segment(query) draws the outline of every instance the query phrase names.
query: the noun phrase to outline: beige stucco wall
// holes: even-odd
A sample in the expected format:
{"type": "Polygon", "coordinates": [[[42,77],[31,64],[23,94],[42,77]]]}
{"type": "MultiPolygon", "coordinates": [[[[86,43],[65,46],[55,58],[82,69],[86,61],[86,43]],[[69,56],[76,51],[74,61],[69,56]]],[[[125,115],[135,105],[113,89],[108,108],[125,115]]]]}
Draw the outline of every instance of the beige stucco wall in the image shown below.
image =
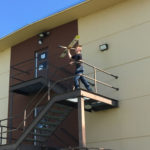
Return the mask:
{"type": "Polygon", "coordinates": [[[94,147],[103,147],[115,150],[150,150],[150,116],[149,118],[150,110],[150,68],[149,70],[150,62],[150,41],[149,43],[150,35],[150,0],[128,0],[106,9],[79,19],[78,24],[79,26],[80,42],[83,46],[83,56],[85,61],[119,76],[118,81],[101,73],[98,74],[98,79],[120,88],[119,92],[99,85],[99,92],[105,95],[116,99],[120,101],[120,105],[119,108],[105,111],[86,113],[86,124],[87,146],[94,147]],[[104,52],[99,52],[99,45],[105,42],[109,44],[109,50],[104,52]]]}
{"type": "MultiPolygon", "coordinates": [[[[0,52],[0,120],[6,118],[7,118],[8,114],[8,107],[9,91],[9,74],[10,70],[9,72],[10,68],[10,49],[7,49],[0,52]]],[[[6,120],[5,122],[2,122],[2,125],[7,125],[7,124],[6,120]]],[[[5,143],[5,141],[2,142],[5,143]]],[[[5,128],[4,130],[6,130],[5,128]]]]}

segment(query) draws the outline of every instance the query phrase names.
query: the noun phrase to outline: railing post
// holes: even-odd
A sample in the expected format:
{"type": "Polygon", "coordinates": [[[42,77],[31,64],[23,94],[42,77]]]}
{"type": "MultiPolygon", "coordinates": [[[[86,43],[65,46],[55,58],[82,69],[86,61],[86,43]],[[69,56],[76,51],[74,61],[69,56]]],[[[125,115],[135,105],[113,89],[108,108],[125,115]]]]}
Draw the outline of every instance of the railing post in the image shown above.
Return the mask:
{"type": "Polygon", "coordinates": [[[78,120],[79,134],[79,147],[83,147],[82,148],[86,147],[86,142],[85,127],[85,119],[84,104],[84,99],[81,97],[79,97],[78,100],[78,120]]]}
{"type": "Polygon", "coordinates": [[[51,89],[50,84],[50,80],[48,83],[48,102],[50,99],[50,87],[51,89]]]}
{"type": "Polygon", "coordinates": [[[26,114],[27,112],[25,108],[24,113],[24,125],[23,130],[25,130],[26,124],[26,114]]]}
{"type": "Polygon", "coordinates": [[[2,145],[2,131],[1,120],[0,122],[0,133],[1,131],[0,138],[0,145],[2,145]]]}
{"type": "Polygon", "coordinates": [[[94,81],[95,89],[95,93],[97,93],[97,88],[96,75],[96,69],[97,68],[93,67],[94,71],[94,81]]]}

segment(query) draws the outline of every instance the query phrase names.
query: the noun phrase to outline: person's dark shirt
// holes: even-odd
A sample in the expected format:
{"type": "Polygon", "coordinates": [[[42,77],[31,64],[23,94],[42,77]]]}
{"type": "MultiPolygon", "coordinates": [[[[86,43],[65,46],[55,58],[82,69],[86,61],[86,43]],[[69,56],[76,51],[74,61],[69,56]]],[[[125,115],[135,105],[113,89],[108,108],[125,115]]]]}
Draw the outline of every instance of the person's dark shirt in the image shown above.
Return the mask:
{"type": "Polygon", "coordinates": [[[72,56],[72,58],[75,62],[76,64],[76,68],[79,68],[82,64],[82,63],[78,61],[81,60],[82,60],[82,54],[76,54],[72,56]]]}

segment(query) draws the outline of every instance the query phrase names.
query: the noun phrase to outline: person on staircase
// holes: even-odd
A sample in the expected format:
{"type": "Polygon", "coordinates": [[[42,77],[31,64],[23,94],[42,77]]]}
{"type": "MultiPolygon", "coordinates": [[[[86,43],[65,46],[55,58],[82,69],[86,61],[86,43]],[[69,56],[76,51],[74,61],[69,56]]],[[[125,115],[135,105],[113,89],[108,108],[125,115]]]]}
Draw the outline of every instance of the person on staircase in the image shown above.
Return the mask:
{"type": "Polygon", "coordinates": [[[75,73],[74,81],[75,89],[80,89],[79,84],[79,80],[81,80],[81,81],[84,85],[88,91],[92,91],[92,90],[88,82],[83,75],[84,69],[82,63],[83,62],[82,59],[82,55],[81,53],[82,49],[82,45],[77,45],[75,49],[75,55],[72,56],[70,52],[70,48],[68,48],[68,56],[71,61],[70,64],[74,64],[74,62],[76,66],[75,73]]]}

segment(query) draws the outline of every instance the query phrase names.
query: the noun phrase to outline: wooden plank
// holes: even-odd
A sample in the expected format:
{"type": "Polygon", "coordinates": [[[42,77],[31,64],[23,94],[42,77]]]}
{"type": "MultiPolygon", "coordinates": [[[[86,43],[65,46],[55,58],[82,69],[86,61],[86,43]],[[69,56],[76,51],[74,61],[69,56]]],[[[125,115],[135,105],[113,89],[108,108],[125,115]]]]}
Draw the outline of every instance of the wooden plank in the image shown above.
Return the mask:
{"type": "Polygon", "coordinates": [[[78,120],[79,134],[79,147],[86,147],[86,142],[85,127],[85,119],[84,104],[84,99],[80,97],[78,99],[78,120]]]}
{"type": "Polygon", "coordinates": [[[93,94],[85,91],[81,90],[81,96],[84,96],[94,100],[96,100],[100,102],[107,103],[105,104],[113,105],[112,100],[110,100],[104,97],[93,94]]]}

